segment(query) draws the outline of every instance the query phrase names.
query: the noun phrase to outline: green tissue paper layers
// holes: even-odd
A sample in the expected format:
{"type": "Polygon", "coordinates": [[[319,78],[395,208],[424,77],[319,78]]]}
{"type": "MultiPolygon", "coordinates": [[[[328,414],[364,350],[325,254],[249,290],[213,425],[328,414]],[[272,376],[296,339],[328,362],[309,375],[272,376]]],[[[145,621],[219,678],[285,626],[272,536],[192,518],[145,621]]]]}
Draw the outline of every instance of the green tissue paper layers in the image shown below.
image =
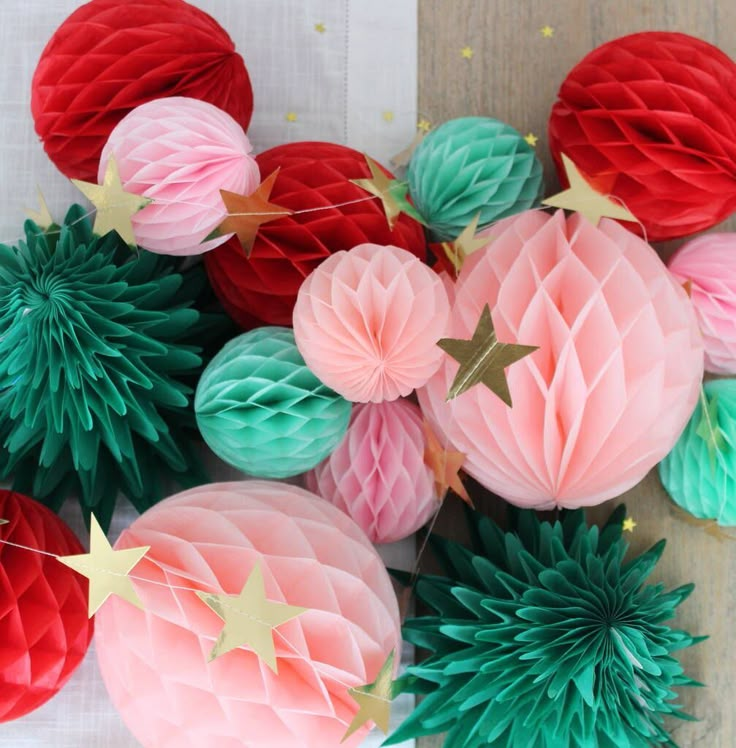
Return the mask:
{"type": "Polygon", "coordinates": [[[468,117],[449,121],[427,135],[414,152],[409,165],[408,176],[411,198],[428,225],[435,241],[452,241],[480,212],[479,230],[503,218],[536,206],[543,193],[543,169],[533,150],[515,129],[497,120],[480,117],[468,117]]]}
{"type": "Polygon", "coordinates": [[[168,493],[170,478],[184,488],[208,481],[189,440],[197,435],[190,394],[202,367],[199,342],[217,335],[218,317],[200,314],[192,305],[207,295],[207,279],[200,267],[178,274],[175,258],[143,252],[136,257],[115,232],[95,238],[80,206],[71,207],[62,226],[55,226],[46,234],[30,220],[25,223],[26,240],[13,247],[0,245],[0,477],[13,477],[14,489],[30,494],[57,511],[68,494],[78,495],[87,519],[92,511],[107,530],[120,491],[142,512],[168,493]]]}
{"type": "MultiPolygon", "coordinates": [[[[424,662],[410,667],[400,683],[403,690],[426,695],[414,712],[384,744],[389,746],[413,737],[446,732],[445,748],[641,748],[656,744],[674,745],[662,723],[666,714],[688,719],[672,701],[675,687],[695,685],[671,654],[700,640],[664,624],[693,589],[691,584],[666,593],[661,585],[644,584],[664,550],[664,539],[642,555],[623,562],[628,545],[621,537],[625,508],[620,506],[602,529],[586,526],[582,510],[564,513],[557,523],[540,522],[532,511],[515,512],[515,530],[504,534],[490,519],[468,509],[472,548],[432,535],[430,541],[448,576],[419,575],[415,593],[435,614],[407,620],[403,637],[431,654],[424,662]]],[[[406,584],[411,580],[404,572],[394,574],[406,584]]]]}
{"type": "Polygon", "coordinates": [[[721,379],[705,382],[704,393],[684,431],[672,451],[659,465],[659,473],[663,486],[676,504],[698,518],[715,520],[721,526],[736,526],[736,379],[721,379]]]}
{"type": "Polygon", "coordinates": [[[250,331],[229,342],[213,359],[203,374],[196,392],[195,409],[200,430],[206,442],[220,458],[246,473],[267,478],[285,478],[308,471],[333,451],[346,432],[352,405],[323,384],[307,367],[297,349],[292,329],[280,327],[264,327],[250,331]]]}

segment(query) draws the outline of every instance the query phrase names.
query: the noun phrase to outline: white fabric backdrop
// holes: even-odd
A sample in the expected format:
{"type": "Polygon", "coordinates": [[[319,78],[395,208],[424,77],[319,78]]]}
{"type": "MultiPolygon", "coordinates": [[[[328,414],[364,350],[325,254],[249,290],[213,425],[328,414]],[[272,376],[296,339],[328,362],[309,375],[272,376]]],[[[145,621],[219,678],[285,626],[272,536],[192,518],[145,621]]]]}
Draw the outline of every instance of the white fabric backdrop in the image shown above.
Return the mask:
{"type": "MultiPolygon", "coordinates": [[[[413,138],[416,122],[416,0],[192,0],[194,4],[212,14],[230,34],[247,64],[254,88],[255,112],[249,134],[257,152],[286,141],[321,140],[346,144],[369,153],[385,164],[413,138]],[[288,112],[297,114],[294,123],[286,120],[288,112]],[[315,30],[315,24],[324,24],[324,33],[315,30]]],[[[36,207],[35,185],[42,187],[53,216],[61,216],[72,201],[84,201],[48,160],[37,138],[30,113],[30,82],[41,51],[56,27],[81,3],[71,0],[1,0],[0,5],[0,43],[4,63],[0,77],[0,100],[4,103],[0,119],[0,242],[10,243],[20,236],[25,207],[36,207]]],[[[0,745],[16,748],[137,748],[138,744],[125,727],[107,698],[92,651],[62,693],[41,709],[23,719],[0,727],[0,745]]],[[[381,548],[382,555],[391,565],[408,568],[413,558],[413,541],[381,548]]],[[[124,503],[115,515],[111,535],[114,539],[135,517],[132,507],[124,503]]],[[[77,506],[68,503],[62,515],[84,538],[77,506]]],[[[410,698],[396,701],[392,721],[397,724],[412,706],[410,698]]],[[[217,480],[237,479],[237,472],[213,461],[217,480]]],[[[381,734],[368,737],[365,747],[381,745],[381,734]]]]}

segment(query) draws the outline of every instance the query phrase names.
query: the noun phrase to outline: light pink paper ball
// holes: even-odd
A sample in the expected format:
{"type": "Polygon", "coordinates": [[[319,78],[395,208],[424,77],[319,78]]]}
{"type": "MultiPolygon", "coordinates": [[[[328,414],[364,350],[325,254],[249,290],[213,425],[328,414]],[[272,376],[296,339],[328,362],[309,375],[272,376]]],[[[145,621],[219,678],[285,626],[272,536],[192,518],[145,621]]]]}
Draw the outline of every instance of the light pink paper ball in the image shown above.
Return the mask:
{"type": "Polygon", "coordinates": [[[690,294],[704,340],[705,352],[705,369],[713,373],[727,375],[736,374],[736,233],[715,233],[704,235],[687,243],[669,260],[669,269],[681,285],[690,282],[690,294]]]}
{"type": "MultiPolygon", "coordinates": [[[[400,626],[396,598],[381,559],[357,525],[329,503],[295,486],[263,481],[206,485],[175,495],[142,515],[120,536],[116,549],[150,545],[151,549],[135,569],[134,576],[187,589],[176,590],[142,581],[133,582],[146,610],[139,609],[116,597],[108,600],[96,617],[96,645],[99,665],[110,696],[130,730],[146,748],[336,748],[358,709],[347,689],[373,681],[391,651],[400,645],[400,626]],[[257,561],[261,563],[267,599],[310,609],[276,629],[277,675],[248,648],[239,648],[208,664],[208,656],[224,624],[192,590],[238,595],[257,561]]],[[[368,731],[366,727],[342,745],[355,748],[368,731]]]]}
{"type": "Polygon", "coordinates": [[[348,251],[337,252],[328,258],[306,278],[298,294],[293,319],[296,343],[309,368],[327,385],[347,399],[356,402],[379,402],[405,396],[424,384],[440,365],[442,354],[436,343],[445,333],[449,317],[449,303],[446,292],[438,275],[409,252],[398,247],[361,244],[348,251]]]}
{"type": "Polygon", "coordinates": [[[467,458],[463,469],[489,489],[518,506],[541,508],[591,506],[618,495],[635,484],[671,450],[697,402],[703,370],[703,347],[692,305],[650,245],[613,221],[604,219],[597,228],[580,216],[529,211],[501,222],[486,233],[493,241],[467,259],[457,283],[450,337],[470,339],[486,303],[490,308],[499,341],[539,346],[539,350],[506,369],[513,406],[509,408],[485,386],[477,385],[448,403],[445,398],[459,365],[448,356],[419,397],[426,415],[467,458]]]}
{"type": "Polygon", "coordinates": [[[139,106],[124,117],[111,133],[101,155],[98,178],[102,184],[110,155],[114,154],[124,188],[130,192],[148,197],[156,201],[133,215],[132,222],[137,244],[152,252],[174,255],[192,255],[207,252],[230,238],[231,234],[203,241],[225,218],[227,212],[220,194],[221,189],[241,194],[251,194],[260,182],[259,168],[251,153],[251,144],[241,127],[232,117],[212,104],[186,97],[172,97],[152,101],[139,106]]]}
{"type": "Polygon", "coordinates": [[[423,463],[426,441],[420,409],[404,399],[390,402],[358,404],[354,406],[346,435],[336,449],[321,463],[306,475],[307,487],[352,517],[374,543],[394,542],[408,536],[425,524],[439,507],[432,471],[423,463]]]}

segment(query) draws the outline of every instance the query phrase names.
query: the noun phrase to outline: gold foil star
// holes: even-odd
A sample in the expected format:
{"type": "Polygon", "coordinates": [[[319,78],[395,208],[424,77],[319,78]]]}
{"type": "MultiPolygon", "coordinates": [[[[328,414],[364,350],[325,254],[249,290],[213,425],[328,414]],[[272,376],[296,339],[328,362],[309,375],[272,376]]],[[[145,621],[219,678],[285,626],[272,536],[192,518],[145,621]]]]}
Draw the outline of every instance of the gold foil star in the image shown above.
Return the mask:
{"type": "Polygon", "coordinates": [[[39,209],[35,210],[26,208],[26,215],[40,228],[44,231],[47,231],[54,223],[45,199],[40,187],[37,187],[37,193],[39,205],[39,209]]]}
{"type": "Polygon", "coordinates": [[[623,531],[632,532],[637,525],[637,524],[632,517],[628,517],[623,520],[622,527],[623,531]]]}
{"type": "Polygon", "coordinates": [[[428,133],[431,129],[431,122],[425,118],[421,118],[417,124],[417,129],[424,134],[428,133]]]}
{"type": "Polygon", "coordinates": [[[540,30],[541,35],[545,38],[552,38],[555,32],[554,28],[548,25],[544,25],[540,30]]]}
{"type": "Polygon", "coordinates": [[[228,212],[227,216],[209,238],[214,235],[236,234],[241,242],[247,257],[249,257],[260,225],[291,214],[292,211],[270,202],[269,198],[278,174],[278,169],[266,178],[252,194],[247,196],[222,190],[220,192],[223,201],[228,212]]]}
{"type": "Polygon", "coordinates": [[[529,132],[524,138],[525,142],[532,147],[536,146],[538,141],[538,137],[531,132],[529,132]]]}
{"type": "Polygon", "coordinates": [[[294,111],[289,111],[285,116],[286,121],[292,123],[296,122],[297,120],[297,115],[294,111]]]}
{"type": "Polygon", "coordinates": [[[225,624],[209,657],[210,662],[231,651],[246,645],[250,647],[260,659],[264,661],[273,672],[277,673],[277,662],[273,637],[273,630],[284,623],[304,613],[308,609],[270,601],[266,598],[264,582],[260,562],[255,565],[239,595],[214,594],[198,591],[197,595],[223,620],[225,624]]]}
{"type": "Polygon", "coordinates": [[[626,221],[637,222],[636,217],[627,209],[607,196],[597,191],[582,175],[575,164],[565,154],[561,154],[562,161],[569,184],[569,188],[542,201],[544,205],[575,211],[585,216],[593,225],[597,225],[602,217],[607,217],[626,221]]]}
{"type": "Polygon", "coordinates": [[[89,579],[88,614],[90,619],[111,595],[115,595],[140,608],[144,608],[128,575],[145,555],[150,547],[148,546],[114,551],[94,515],[92,515],[90,530],[90,553],[84,554],[58,557],[59,561],[89,579]]]}
{"type": "Polygon", "coordinates": [[[460,271],[466,258],[473,253],[489,244],[489,239],[485,237],[476,238],[477,227],[480,219],[480,213],[477,213],[469,225],[464,228],[460,235],[452,242],[443,242],[442,246],[448,259],[452,264],[456,272],[460,271]]]}
{"type": "Polygon", "coordinates": [[[438,341],[437,345],[458,362],[460,366],[447,395],[447,400],[453,399],[477,384],[482,383],[504,401],[511,408],[512,402],[505,373],[505,368],[534,352],[539,347],[523,345],[499,343],[496,336],[489,307],[485,304],[476,328],[470,340],[445,338],[438,341]]]}
{"type": "Polygon", "coordinates": [[[471,507],[474,506],[458,473],[465,462],[466,457],[465,453],[445,449],[440,443],[429,423],[425,420],[423,425],[426,441],[424,453],[424,462],[430,469],[434,476],[438,500],[443,501],[449,488],[471,507]]]}
{"type": "Polygon", "coordinates": [[[137,244],[134,233],[131,219],[133,215],[154,201],[153,200],[124,190],[114,155],[111,155],[108,161],[102,186],[80,180],[72,179],[72,183],[87,197],[97,210],[93,228],[93,232],[102,237],[114,229],[126,243],[133,246],[137,244]]]}
{"type": "Polygon", "coordinates": [[[393,676],[395,652],[392,651],[385,662],[374,682],[357,688],[350,688],[348,692],[358,705],[359,709],[342,739],[341,743],[345,741],[365,724],[372,721],[385,733],[389,731],[389,726],[394,687],[393,676]]]}
{"type": "Polygon", "coordinates": [[[325,33],[326,29],[325,23],[319,22],[314,25],[314,30],[320,34],[325,33]]]}
{"type": "Polygon", "coordinates": [[[382,113],[382,116],[384,120],[385,121],[389,123],[394,121],[394,115],[393,111],[387,110],[382,113]]]}
{"type": "Polygon", "coordinates": [[[470,46],[466,46],[461,49],[461,54],[462,58],[469,60],[474,56],[474,50],[470,46]]]}

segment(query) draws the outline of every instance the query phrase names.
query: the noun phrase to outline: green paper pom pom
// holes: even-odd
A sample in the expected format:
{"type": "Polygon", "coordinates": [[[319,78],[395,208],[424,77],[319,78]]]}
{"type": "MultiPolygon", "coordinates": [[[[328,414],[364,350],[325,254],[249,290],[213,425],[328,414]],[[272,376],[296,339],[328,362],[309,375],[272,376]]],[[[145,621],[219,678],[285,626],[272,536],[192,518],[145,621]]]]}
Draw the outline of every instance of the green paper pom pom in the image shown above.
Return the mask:
{"type": "Polygon", "coordinates": [[[302,473],[312,468],[333,451],[346,432],[352,405],[323,384],[307,367],[296,346],[292,329],[280,327],[264,327],[250,331],[229,342],[213,359],[203,374],[196,392],[195,407],[198,425],[206,442],[219,457],[243,472],[265,478],[286,478],[302,473]]]}
{"type": "MultiPolygon", "coordinates": [[[[666,714],[688,719],[672,701],[676,686],[695,685],[671,654],[700,640],[664,624],[693,589],[691,584],[666,593],[661,585],[644,584],[664,550],[664,540],[642,555],[624,562],[628,544],[621,538],[625,507],[619,507],[602,529],[586,526],[582,510],[564,513],[560,523],[540,522],[531,511],[518,511],[515,532],[504,533],[490,519],[468,509],[472,549],[434,535],[430,539],[447,577],[420,575],[416,584],[416,595],[437,614],[408,620],[404,627],[404,639],[431,652],[426,661],[410,667],[399,685],[404,689],[426,697],[384,745],[392,745],[414,737],[447,731],[445,748],[636,748],[665,743],[674,746],[662,723],[666,714]]],[[[395,573],[406,584],[410,575],[395,573]]]]}
{"type": "Polygon", "coordinates": [[[427,135],[414,152],[408,170],[410,194],[418,211],[425,219],[435,240],[442,241],[454,240],[480,212],[479,230],[500,219],[536,206],[543,192],[543,169],[533,150],[515,129],[497,120],[480,117],[468,117],[448,121],[427,135]]]}
{"type": "Polygon", "coordinates": [[[142,252],[137,257],[115,232],[95,238],[81,206],[71,207],[62,226],[55,226],[45,233],[31,221],[25,223],[26,240],[13,247],[0,245],[0,472],[3,479],[13,476],[15,489],[27,493],[57,510],[70,492],[79,497],[87,518],[93,510],[103,528],[108,528],[118,492],[124,493],[141,512],[170,492],[169,477],[184,488],[208,481],[188,440],[197,434],[191,402],[192,385],[202,368],[199,342],[216,334],[216,319],[191,307],[207,293],[206,277],[200,268],[177,274],[174,258],[142,252]]]}
{"type": "Polygon", "coordinates": [[[706,382],[701,399],[685,429],[672,451],[659,465],[659,473],[663,486],[675,503],[698,518],[714,520],[721,526],[736,526],[736,379],[721,379],[706,382]]]}

